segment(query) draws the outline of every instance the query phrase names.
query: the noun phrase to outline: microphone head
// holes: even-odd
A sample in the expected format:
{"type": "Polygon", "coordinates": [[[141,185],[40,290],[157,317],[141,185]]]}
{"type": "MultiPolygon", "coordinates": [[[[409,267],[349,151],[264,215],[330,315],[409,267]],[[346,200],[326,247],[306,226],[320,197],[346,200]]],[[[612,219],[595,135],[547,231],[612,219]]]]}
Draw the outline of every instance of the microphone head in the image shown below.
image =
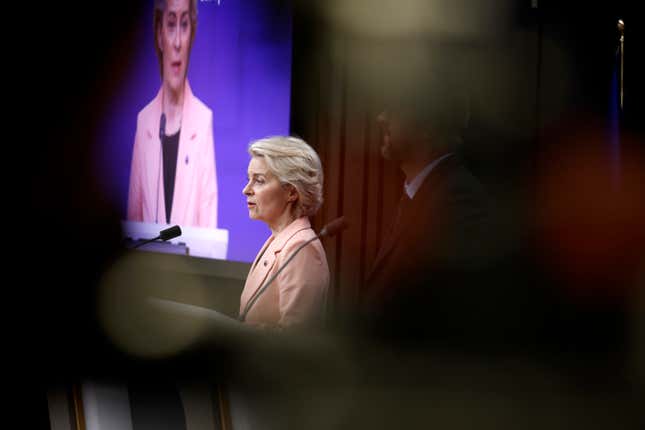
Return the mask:
{"type": "Polygon", "coordinates": [[[160,140],[162,140],[165,134],[166,120],[166,118],[165,113],[162,113],[160,118],[160,122],[159,135],[160,140]]]}
{"type": "Polygon", "coordinates": [[[159,236],[161,240],[166,241],[174,238],[179,236],[183,233],[182,232],[179,226],[175,224],[175,226],[170,227],[161,231],[159,236]]]}
{"type": "Polygon", "coordinates": [[[624,30],[624,21],[621,19],[619,19],[617,25],[618,30],[622,33],[624,30]]]}
{"type": "Polygon", "coordinates": [[[342,216],[332,221],[325,226],[324,226],[319,235],[321,237],[328,236],[330,237],[335,235],[348,227],[349,223],[346,221],[344,216],[342,216]]]}

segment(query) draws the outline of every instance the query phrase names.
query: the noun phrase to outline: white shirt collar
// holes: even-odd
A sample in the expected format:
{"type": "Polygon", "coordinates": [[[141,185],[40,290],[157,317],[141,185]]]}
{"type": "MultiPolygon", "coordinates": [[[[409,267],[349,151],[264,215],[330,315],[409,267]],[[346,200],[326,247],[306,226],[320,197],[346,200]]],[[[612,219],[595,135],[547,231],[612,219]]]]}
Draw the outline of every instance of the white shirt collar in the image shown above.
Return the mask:
{"type": "Polygon", "coordinates": [[[441,161],[454,153],[448,153],[434,160],[425,167],[412,181],[408,183],[407,180],[404,184],[405,191],[409,198],[412,200],[425,179],[434,168],[441,161]]]}

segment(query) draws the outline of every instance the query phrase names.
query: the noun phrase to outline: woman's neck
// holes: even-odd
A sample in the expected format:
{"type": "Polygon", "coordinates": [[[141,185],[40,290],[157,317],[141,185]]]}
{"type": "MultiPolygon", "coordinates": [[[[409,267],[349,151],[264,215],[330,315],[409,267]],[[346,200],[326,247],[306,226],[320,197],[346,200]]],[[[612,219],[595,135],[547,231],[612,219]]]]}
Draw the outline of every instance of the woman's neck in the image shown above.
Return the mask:
{"type": "Polygon", "coordinates": [[[289,206],[278,219],[270,223],[268,223],[273,235],[275,236],[285,229],[289,225],[297,218],[292,214],[291,207],[289,206]]]}
{"type": "Polygon", "coordinates": [[[166,87],[164,89],[162,104],[163,113],[166,115],[166,134],[169,135],[176,133],[181,128],[184,94],[183,85],[180,91],[173,91],[166,87]]]}

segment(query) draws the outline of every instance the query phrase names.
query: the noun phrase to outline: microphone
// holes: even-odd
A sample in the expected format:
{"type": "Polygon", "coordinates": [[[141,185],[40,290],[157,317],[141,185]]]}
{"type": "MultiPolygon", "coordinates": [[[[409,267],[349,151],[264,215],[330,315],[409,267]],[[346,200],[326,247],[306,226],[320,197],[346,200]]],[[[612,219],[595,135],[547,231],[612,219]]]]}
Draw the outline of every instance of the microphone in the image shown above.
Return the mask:
{"type": "MultiPolygon", "coordinates": [[[[159,150],[159,161],[158,172],[157,191],[157,195],[155,213],[155,223],[158,223],[158,218],[159,196],[160,181],[161,169],[161,157],[162,147],[159,150]]],[[[163,143],[163,138],[165,135],[166,122],[166,118],[165,113],[162,112],[160,119],[159,135],[160,143],[164,144],[163,143]]]]}
{"type": "Polygon", "coordinates": [[[296,249],[282,265],[275,274],[273,274],[259,290],[255,296],[248,302],[243,311],[238,318],[239,322],[244,322],[247,314],[257,300],[266,290],[271,283],[298,253],[303,248],[313,241],[323,237],[332,237],[348,227],[349,225],[344,216],[342,216],[325,225],[317,235],[305,242],[296,249]]]}
{"type": "Polygon", "coordinates": [[[349,225],[344,216],[342,216],[332,221],[323,227],[317,237],[331,237],[335,235],[348,227],[349,225]]]}
{"type": "Polygon", "coordinates": [[[172,239],[181,235],[182,233],[181,228],[177,225],[170,227],[161,231],[160,232],[159,237],[162,241],[166,241],[170,239],[172,239]]]}
{"type": "Polygon", "coordinates": [[[166,118],[165,113],[162,113],[160,119],[160,123],[159,136],[160,140],[163,140],[163,138],[165,135],[166,122],[166,118]]]}
{"type": "Polygon", "coordinates": [[[159,235],[154,238],[146,240],[137,244],[130,249],[135,249],[148,243],[161,239],[162,241],[166,241],[172,239],[181,235],[182,233],[181,228],[177,225],[176,225],[160,231],[159,235]]]}

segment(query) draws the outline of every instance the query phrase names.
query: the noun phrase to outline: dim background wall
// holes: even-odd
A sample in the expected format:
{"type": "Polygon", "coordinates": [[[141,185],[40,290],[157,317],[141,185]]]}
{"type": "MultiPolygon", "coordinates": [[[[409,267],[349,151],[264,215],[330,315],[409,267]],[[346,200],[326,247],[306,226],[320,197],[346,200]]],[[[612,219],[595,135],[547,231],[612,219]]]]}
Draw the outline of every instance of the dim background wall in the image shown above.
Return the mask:
{"type": "MultiPolygon", "coordinates": [[[[459,2],[446,17],[446,26],[438,30],[401,35],[395,27],[376,35],[365,30],[365,22],[349,26],[351,9],[333,10],[339,2],[325,2],[325,7],[295,1],[292,109],[292,131],[311,143],[321,156],[325,172],[325,204],[313,221],[316,229],[342,214],[350,221],[350,228],[337,237],[323,239],[332,274],[333,297],[336,310],[351,308],[357,301],[364,280],[388,226],[402,188],[403,177],[396,167],[379,156],[380,137],[375,118],[382,109],[378,102],[378,91],[366,91],[357,57],[370,59],[392,37],[417,43],[423,37],[452,44],[467,52],[470,68],[467,74],[471,92],[471,116],[462,151],[468,167],[479,177],[489,193],[496,221],[496,258],[503,273],[500,306],[524,306],[512,324],[531,326],[531,340],[557,344],[556,348],[593,350],[603,357],[623,354],[629,347],[629,302],[641,279],[636,273],[643,260],[643,249],[626,237],[610,259],[632,254],[629,264],[607,278],[569,278],[550,258],[559,245],[557,237],[545,244],[544,225],[554,220],[543,214],[545,176],[550,178],[567,151],[575,149],[584,154],[600,154],[600,165],[609,152],[611,79],[615,68],[614,57],[618,45],[617,18],[623,18],[628,24],[625,77],[626,92],[625,111],[620,117],[624,163],[643,167],[642,85],[639,80],[642,69],[636,57],[644,34],[633,8],[625,2],[604,2],[595,6],[571,5],[548,1],[493,2],[460,9],[468,2],[459,2]],[[571,286],[589,286],[588,298],[570,294],[571,286]],[[620,293],[607,295],[594,285],[605,282],[620,293]]],[[[385,22],[398,10],[387,2],[373,2],[361,20],[385,22]]],[[[644,178],[637,172],[623,190],[626,200],[639,201],[637,185],[644,178]]],[[[586,207],[570,200],[571,214],[584,220],[586,207]]],[[[643,222],[629,221],[632,237],[643,238],[643,222]]],[[[574,175],[584,161],[572,166],[559,165],[574,175]]],[[[632,207],[636,214],[645,214],[642,204],[632,207]]],[[[601,224],[602,228],[617,229],[617,223],[601,224]]],[[[572,244],[577,249],[588,246],[582,242],[572,244]]],[[[445,2],[425,2],[441,8],[445,2]]],[[[592,246],[604,247],[604,243],[592,241],[592,246]]],[[[570,189],[572,195],[581,194],[579,189],[570,189]]],[[[602,192],[593,197],[602,203],[602,192]]],[[[398,4],[401,9],[415,1],[398,4]]]]}

